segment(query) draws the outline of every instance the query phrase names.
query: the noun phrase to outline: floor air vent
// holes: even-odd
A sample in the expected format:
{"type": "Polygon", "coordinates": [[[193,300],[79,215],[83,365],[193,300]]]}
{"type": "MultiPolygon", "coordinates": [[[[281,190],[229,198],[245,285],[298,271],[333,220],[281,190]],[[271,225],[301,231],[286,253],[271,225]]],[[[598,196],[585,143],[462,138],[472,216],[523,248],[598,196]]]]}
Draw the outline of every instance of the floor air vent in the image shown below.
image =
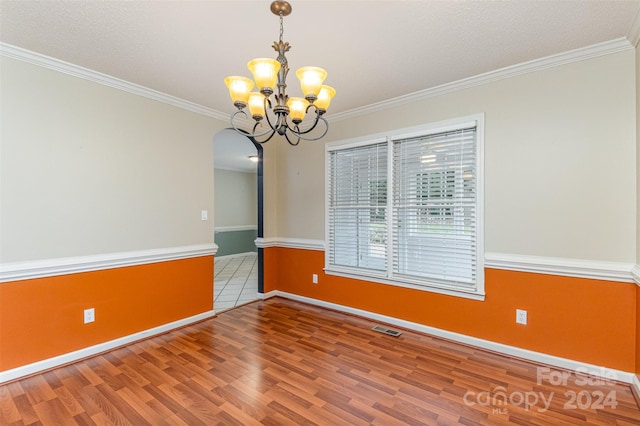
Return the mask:
{"type": "Polygon", "coordinates": [[[403,334],[399,331],[391,329],[381,326],[377,325],[372,328],[372,330],[395,337],[397,337],[403,334]]]}

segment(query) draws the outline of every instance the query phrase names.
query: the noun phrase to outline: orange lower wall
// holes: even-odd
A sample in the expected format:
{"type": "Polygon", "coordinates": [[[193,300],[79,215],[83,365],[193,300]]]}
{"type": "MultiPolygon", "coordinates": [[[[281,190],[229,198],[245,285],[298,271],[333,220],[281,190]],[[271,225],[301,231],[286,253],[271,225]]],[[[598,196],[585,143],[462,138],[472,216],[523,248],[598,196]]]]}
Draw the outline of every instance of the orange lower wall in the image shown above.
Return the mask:
{"type": "Polygon", "coordinates": [[[630,372],[636,371],[636,284],[624,283],[491,269],[485,271],[485,301],[479,301],[328,275],[323,274],[324,256],[322,251],[285,248],[267,248],[265,252],[265,293],[277,290],[364,310],[478,338],[587,363],[630,372]],[[528,310],[528,326],[515,324],[516,308],[528,310]],[[319,284],[312,284],[313,273],[319,274],[319,284]]]}
{"type": "Polygon", "coordinates": [[[52,277],[10,282],[0,284],[0,299],[2,308],[0,316],[0,371],[4,371],[115,339],[205,312],[213,310],[213,255],[194,258],[52,277]],[[95,307],[95,322],[83,325],[83,310],[95,307]]]}
{"type": "Polygon", "coordinates": [[[635,372],[638,376],[638,380],[640,383],[640,285],[635,285],[636,293],[636,313],[637,311],[636,320],[636,345],[635,349],[636,353],[636,367],[635,372]]]}

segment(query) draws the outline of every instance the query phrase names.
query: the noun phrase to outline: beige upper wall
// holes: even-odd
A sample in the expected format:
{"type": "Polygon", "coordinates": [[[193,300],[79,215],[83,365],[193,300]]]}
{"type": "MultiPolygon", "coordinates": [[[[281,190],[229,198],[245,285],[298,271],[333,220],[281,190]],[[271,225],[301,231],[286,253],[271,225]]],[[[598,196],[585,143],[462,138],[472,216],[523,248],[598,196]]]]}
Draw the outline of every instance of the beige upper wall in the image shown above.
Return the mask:
{"type": "Polygon", "coordinates": [[[636,127],[635,54],[632,49],[622,52],[517,76],[379,112],[331,123],[329,134],[322,143],[304,142],[298,147],[283,146],[279,149],[278,202],[277,226],[279,237],[324,240],[324,143],[345,139],[478,113],[485,113],[485,251],[490,252],[607,261],[636,262],[636,127]]]}
{"type": "MultiPolygon", "coordinates": [[[[361,117],[332,123],[328,136],[321,142],[303,142],[294,148],[276,139],[264,146],[264,207],[265,237],[324,239],[324,143],[481,112],[486,113],[486,251],[544,256],[636,262],[636,228],[640,229],[636,213],[640,177],[636,171],[636,143],[640,144],[640,137],[636,137],[636,86],[638,53],[631,50],[523,75],[361,117]]],[[[213,136],[229,124],[128,93],[3,57],[2,60],[0,255],[3,262],[19,261],[206,243],[213,241],[213,136]],[[199,221],[202,209],[210,210],[210,221],[199,221]]]]}
{"type": "Polygon", "coordinates": [[[1,57],[1,220],[1,262],[34,260],[213,243],[213,137],[226,123],[142,97],[30,64],[1,57]],[[200,221],[200,210],[209,210],[209,221],[200,221]]]}
{"type": "Polygon", "coordinates": [[[214,175],[215,213],[215,228],[238,226],[257,226],[257,180],[256,173],[241,172],[219,169],[215,169],[214,175]]]}
{"type": "Polygon", "coordinates": [[[637,204],[636,217],[636,264],[640,265],[640,44],[638,44],[635,49],[636,67],[635,65],[636,85],[636,142],[637,140],[636,149],[636,175],[637,179],[636,186],[636,200],[637,204]]]}
{"type": "Polygon", "coordinates": [[[278,178],[279,174],[278,169],[278,157],[277,153],[279,144],[271,141],[263,145],[263,237],[268,238],[276,237],[279,235],[277,222],[278,184],[278,178]]]}

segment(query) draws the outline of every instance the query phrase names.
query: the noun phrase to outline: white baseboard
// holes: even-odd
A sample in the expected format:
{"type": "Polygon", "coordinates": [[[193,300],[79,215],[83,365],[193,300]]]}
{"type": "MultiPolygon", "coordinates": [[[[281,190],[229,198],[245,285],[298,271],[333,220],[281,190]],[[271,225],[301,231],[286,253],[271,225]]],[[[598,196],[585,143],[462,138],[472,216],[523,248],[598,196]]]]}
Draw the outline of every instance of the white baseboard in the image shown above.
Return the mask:
{"type": "Polygon", "coordinates": [[[635,391],[638,402],[640,405],[640,380],[639,376],[634,374],[632,379],[632,383],[631,384],[635,391]]]}
{"type": "MultiPolygon", "coordinates": [[[[637,375],[627,372],[616,370],[532,351],[440,329],[342,305],[276,290],[265,293],[257,293],[257,299],[264,300],[277,296],[351,314],[394,325],[408,329],[508,355],[573,371],[591,374],[595,376],[611,379],[630,384],[640,397],[640,380],[637,375]]],[[[27,365],[0,372],[0,384],[6,382],[24,377],[79,360],[160,334],[197,322],[213,317],[217,314],[213,310],[100,344],[27,365]]]]}
{"type": "Polygon", "coordinates": [[[262,295],[261,299],[266,299],[277,296],[317,306],[351,314],[397,326],[476,347],[531,361],[581,373],[614,380],[632,385],[640,392],[640,382],[634,373],[622,371],[546,354],[457,333],[404,320],[359,309],[276,290],[262,295]]]}
{"type": "Polygon", "coordinates": [[[21,378],[77,361],[92,356],[129,344],[197,322],[210,318],[216,315],[215,311],[211,310],[203,313],[136,333],[107,342],[102,343],[65,354],[16,368],[0,372],[0,383],[21,378]]]}

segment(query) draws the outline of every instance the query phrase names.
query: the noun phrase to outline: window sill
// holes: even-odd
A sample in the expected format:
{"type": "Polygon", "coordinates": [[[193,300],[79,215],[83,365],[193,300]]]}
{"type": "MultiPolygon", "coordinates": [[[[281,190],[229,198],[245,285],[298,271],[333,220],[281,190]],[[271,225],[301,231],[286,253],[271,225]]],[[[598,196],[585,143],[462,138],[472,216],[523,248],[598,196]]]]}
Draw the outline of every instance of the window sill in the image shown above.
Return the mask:
{"type": "Polygon", "coordinates": [[[324,272],[328,275],[336,276],[371,282],[405,288],[457,297],[480,301],[484,301],[485,297],[485,292],[477,289],[449,286],[440,286],[433,284],[418,284],[397,280],[393,280],[381,275],[363,275],[351,272],[352,271],[325,268],[324,272]]]}

